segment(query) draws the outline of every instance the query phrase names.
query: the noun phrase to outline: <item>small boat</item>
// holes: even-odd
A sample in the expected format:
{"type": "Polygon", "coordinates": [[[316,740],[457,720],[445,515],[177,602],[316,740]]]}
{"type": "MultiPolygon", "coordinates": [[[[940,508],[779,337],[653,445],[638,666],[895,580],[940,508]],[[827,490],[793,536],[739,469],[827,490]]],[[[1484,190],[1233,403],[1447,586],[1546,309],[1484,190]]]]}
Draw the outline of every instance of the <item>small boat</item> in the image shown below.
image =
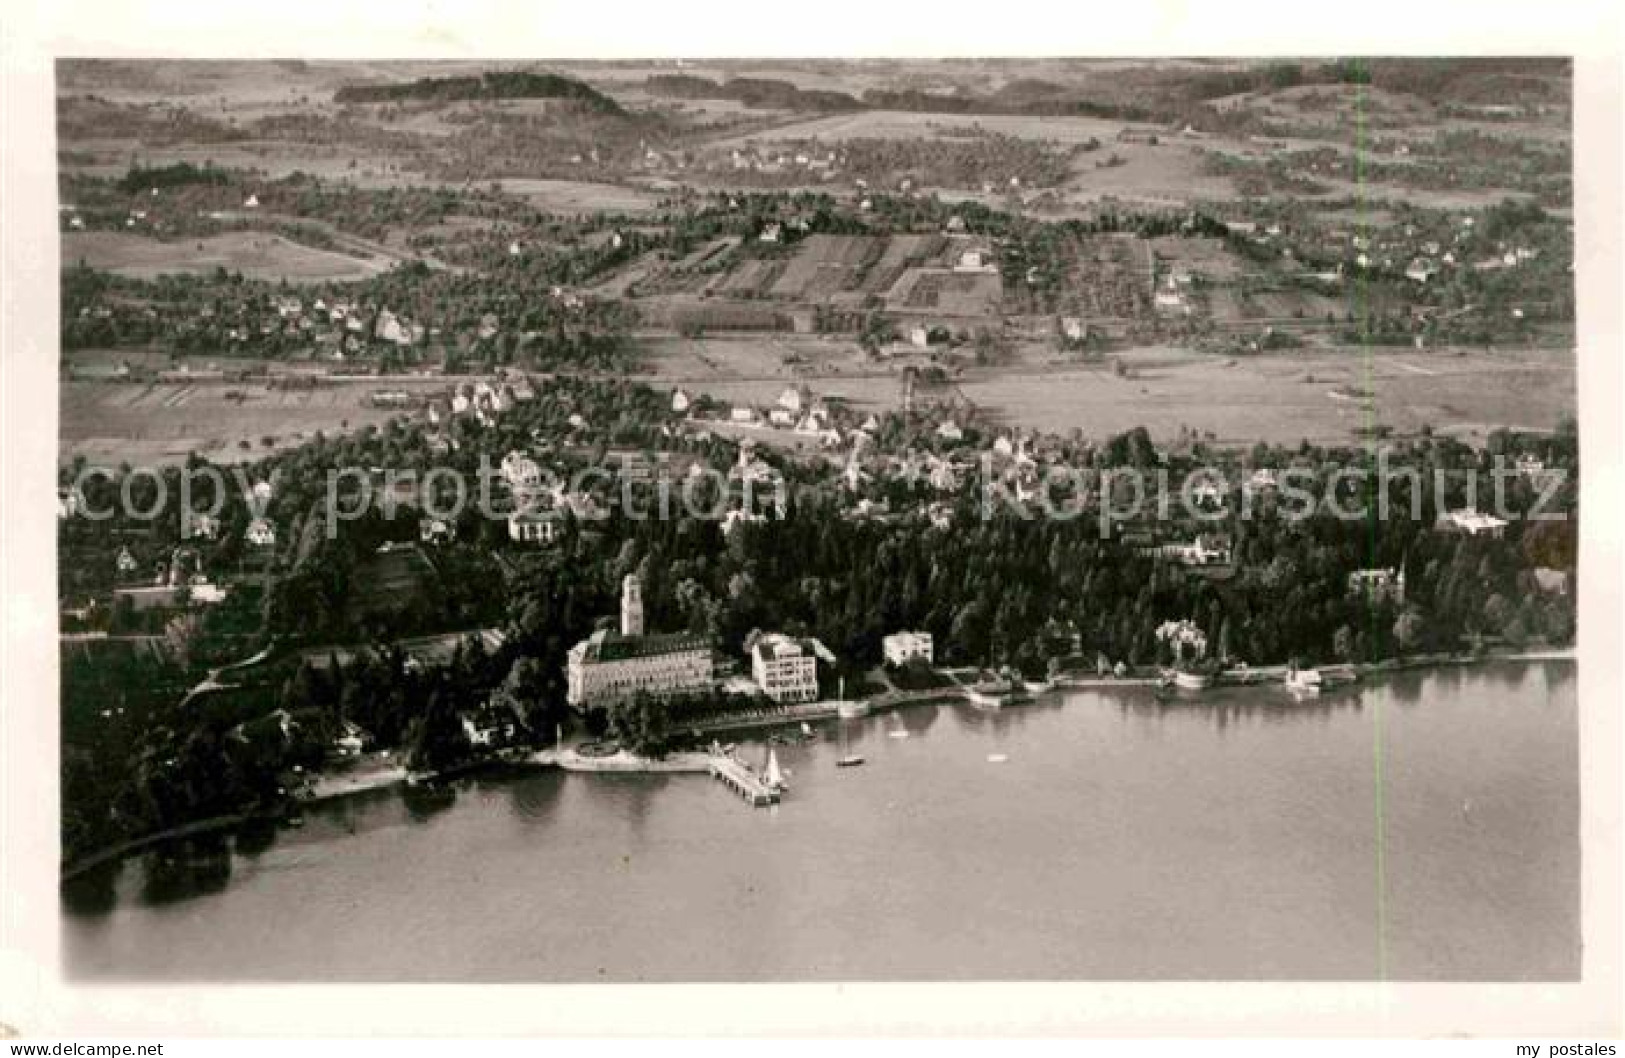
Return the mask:
{"type": "Polygon", "coordinates": [[[1211,677],[1205,673],[1181,669],[1174,672],[1174,686],[1184,690],[1205,690],[1211,685],[1211,677]]]}
{"type": "Polygon", "coordinates": [[[1023,680],[1023,688],[1030,694],[1037,695],[1045,693],[1052,689],[1055,685],[1053,680],[1044,680],[1040,681],[1028,680],[1023,680]]]}
{"type": "Polygon", "coordinates": [[[299,828],[304,826],[305,822],[303,815],[294,814],[287,817],[284,821],[285,825],[292,828],[299,828]]]}
{"type": "Polygon", "coordinates": [[[804,720],[800,725],[801,734],[806,738],[812,738],[814,735],[814,729],[804,720]]]}
{"type": "Polygon", "coordinates": [[[965,688],[965,697],[971,704],[990,709],[1000,709],[1006,706],[1031,702],[1033,697],[1021,683],[1012,681],[1007,683],[997,683],[974,686],[965,688]]]}
{"type": "Polygon", "coordinates": [[[989,753],[986,758],[988,763],[999,764],[1007,762],[1009,758],[1007,754],[1001,753],[989,753]]]}
{"type": "Polygon", "coordinates": [[[910,733],[902,723],[901,718],[894,713],[893,718],[895,722],[893,726],[888,730],[888,737],[895,739],[905,739],[910,737],[910,733]]]}
{"type": "Polygon", "coordinates": [[[1312,668],[1300,669],[1291,665],[1287,670],[1284,683],[1287,690],[1295,695],[1314,696],[1321,692],[1323,685],[1322,676],[1318,669],[1312,668]]]}

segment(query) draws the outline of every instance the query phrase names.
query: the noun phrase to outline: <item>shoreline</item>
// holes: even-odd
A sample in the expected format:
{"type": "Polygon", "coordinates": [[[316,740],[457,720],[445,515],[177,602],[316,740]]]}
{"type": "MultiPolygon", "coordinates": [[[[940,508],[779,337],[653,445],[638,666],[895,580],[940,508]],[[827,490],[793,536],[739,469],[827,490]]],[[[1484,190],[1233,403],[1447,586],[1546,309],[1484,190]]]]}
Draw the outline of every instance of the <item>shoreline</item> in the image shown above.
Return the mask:
{"type": "MultiPolygon", "coordinates": [[[[358,794],[406,785],[411,777],[402,765],[354,777],[337,774],[317,777],[311,793],[279,809],[246,810],[182,824],[101,849],[61,868],[58,883],[69,881],[96,868],[165,842],[231,829],[251,821],[282,819],[305,806],[328,803],[358,794]]],[[[707,755],[699,751],[678,751],[661,758],[640,757],[623,750],[602,758],[581,756],[572,745],[496,756],[455,770],[457,775],[489,767],[552,767],[583,774],[695,774],[707,771],[707,755]]],[[[1498,662],[1537,663],[1579,661],[1574,647],[1465,654],[1436,654],[1349,665],[1361,677],[1498,662]]],[[[683,731],[711,734],[783,727],[806,721],[836,718],[837,703],[822,701],[787,707],[782,714],[720,718],[691,725],[683,731]]],[[[965,684],[914,691],[889,691],[867,700],[870,714],[936,701],[970,701],[965,684]]],[[[1133,676],[1060,678],[1045,692],[1145,687],[1157,684],[1156,677],[1133,676]]],[[[1268,666],[1249,671],[1271,674],[1251,683],[1219,684],[1215,687],[1257,688],[1277,683],[1284,666],[1268,666]]]]}

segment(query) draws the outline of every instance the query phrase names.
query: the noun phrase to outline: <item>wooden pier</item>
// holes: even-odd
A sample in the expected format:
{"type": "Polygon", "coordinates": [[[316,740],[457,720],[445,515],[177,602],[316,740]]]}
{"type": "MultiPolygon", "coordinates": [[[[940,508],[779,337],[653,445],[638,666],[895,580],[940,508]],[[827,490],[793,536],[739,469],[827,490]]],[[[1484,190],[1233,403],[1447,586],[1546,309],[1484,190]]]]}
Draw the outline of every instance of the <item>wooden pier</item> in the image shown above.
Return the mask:
{"type": "Polygon", "coordinates": [[[714,754],[709,757],[709,774],[723,783],[753,806],[765,806],[777,804],[781,798],[780,790],[766,782],[755,770],[738,758],[727,754],[714,754]]]}

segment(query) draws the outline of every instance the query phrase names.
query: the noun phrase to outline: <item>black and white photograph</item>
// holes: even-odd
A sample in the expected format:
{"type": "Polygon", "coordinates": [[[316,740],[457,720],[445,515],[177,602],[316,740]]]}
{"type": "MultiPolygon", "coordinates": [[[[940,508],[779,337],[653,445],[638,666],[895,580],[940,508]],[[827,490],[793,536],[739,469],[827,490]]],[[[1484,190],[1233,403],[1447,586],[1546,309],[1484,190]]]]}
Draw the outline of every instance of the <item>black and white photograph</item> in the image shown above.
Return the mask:
{"type": "Polygon", "coordinates": [[[27,457],[56,482],[40,623],[57,679],[5,704],[47,714],[54,741],[34,749],[53,849],[29,854],[52,888],[26,912],[54,935],[61,987],[952,983],[1585,985],[1589,914],[1619,902],[1585,883],[1597,856],[1618,881],[1617,810],[1585,794],[1589,767],[1617,775],[1619,746],[1586,742],[1586,712],[1618,708],[1617,685],[1592,701],[1581,655],[1583,583],[1617,594],[1617,553],[1582,546],[1582,461],[1607,460],[1580,409],[1589,356],[1619,360],[1618,334],[1582,338],[1576,59],[1547,49],[1454,52],[1050,55],[691,55],[338,57],[83,53],[50,58],[54,285],[29,404],[56,406],[27,457]],[[1587,844],[1591,813],[1615,826],[1612,847],[1587,844]]]}

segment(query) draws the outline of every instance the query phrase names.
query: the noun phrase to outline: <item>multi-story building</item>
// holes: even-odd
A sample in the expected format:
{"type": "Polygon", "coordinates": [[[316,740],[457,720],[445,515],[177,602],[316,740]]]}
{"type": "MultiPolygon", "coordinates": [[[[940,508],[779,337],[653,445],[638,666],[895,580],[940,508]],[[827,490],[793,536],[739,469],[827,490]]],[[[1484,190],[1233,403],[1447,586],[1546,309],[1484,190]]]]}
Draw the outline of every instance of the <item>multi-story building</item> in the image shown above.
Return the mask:
{"type": "Polygon", "coordinates": [[[645,635],[640,581],[630,574],[622,582],[621,623],[619,630],[601,630],[572,647],[567,656],[567,702],[578,709],[618,702],[641,692],[658,696],[712,688],[716,680],[712,645],[707,637],[685,633],[645,635]]]}
{"type": "Polygon", "coordinates": [[[567,660],[568,703],[577,708],[610,704],[643,692],[658,696],[710,688],[715,682],[713,651],[707,637],[683,633],[659,635],[629,636],[610,630],[600,630],[571,649],[567,660]]]}
{"type": "Polygon", "coordinates": [[[519,543],[530,543],[551,544],[557,539],[562,529],[562,517],[554,510],[534,511],[525,510],[514,512],[508,516],[508,531],[510,539],[519,543]]]}
{"type": "Polygon", "coordinates": [[[901,631],[884,637],[882,642],[884,660],[888,665],[902,666],[918,658],[928,665],[934,664],[934,645],[931,633],[921,632],[901,631]]]}
{"type": "Polygon", "coordinates": [[[811,702],[818,698],[817,657],[812,650],[790,637],[777,633],[760,636],[752,646],[751,653],[753,679],[767,697],[777,702],[811,702]]]}

